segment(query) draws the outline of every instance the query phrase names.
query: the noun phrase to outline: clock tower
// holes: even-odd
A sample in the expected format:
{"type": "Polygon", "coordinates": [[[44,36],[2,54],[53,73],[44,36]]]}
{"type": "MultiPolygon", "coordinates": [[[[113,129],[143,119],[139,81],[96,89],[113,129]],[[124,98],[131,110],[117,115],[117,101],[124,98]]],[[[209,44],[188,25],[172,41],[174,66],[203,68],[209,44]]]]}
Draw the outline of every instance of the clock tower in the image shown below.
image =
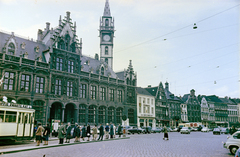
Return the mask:
{"type": "Polygon", "coordinates": [[[113,70],[113,47],[114,29],[114,20],[112,16],[111,16],[109,4],[108,0],[106,0],[103,16],[101,17],[100,18],[99,34],[100,40],[100,59],[106,62],[110,68],[111,67],[113,70]]]}

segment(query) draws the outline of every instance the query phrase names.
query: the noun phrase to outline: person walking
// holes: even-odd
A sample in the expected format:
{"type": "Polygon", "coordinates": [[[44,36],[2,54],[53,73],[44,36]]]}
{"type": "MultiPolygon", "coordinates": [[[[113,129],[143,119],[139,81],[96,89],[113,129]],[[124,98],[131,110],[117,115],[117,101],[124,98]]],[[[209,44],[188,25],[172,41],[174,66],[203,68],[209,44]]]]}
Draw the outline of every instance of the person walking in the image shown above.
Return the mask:
{"type": "Polygon", "coordinates": [[[72,128],[70,122],[68,122],[68,125],[66,129],[66,142],[64,143],[70,143],[71,135],[71,130],[72,128]]]}
{"type": "Polygon", "coordinates": [[[86,131],[85,124],[81,130],[82,135],[81,136],[83,141],[84,141],[84,137],[86,137],[86,131]]]}
{"type": "Polygon", "coordinates": [[[99,139],[103,140],[104,132],[104,126],[103,128],[102,124],[100,124],[99,131],[99,136],[98,140],[101,140],[99,139]]]}
{"type": "Polygon", "coordinates": [[[35,146],[39,146],[41,142],[42,138],[42,133],[44,130],[44,129],[41,125],[41,123],[38,123],[38,127],[36,133],[36,137],[37,145],[35,146]]]}
{"type": "Polygon", "coordinates": [[[118,129],[118,133],[119,137],[121,137],[122,127],[119,123],[118,129]]]}
{"type": "Polygon", "coordinates": [[[77,123],[76,122],[74,128],[73,132],[73,136],[75,139],[74,143],[75,142],[78,142],[79,141],[78,137],[79,139],[80,131],[77,123]]]}
{"type": "Polygon", "coordinates": [[[88,138],[87,142],[88,141],[89,141],[91,133],[90,126],[89,122],[87,125],[87,129],[86,134],[88,138]]]}
{"type": "Polygon", "coordinates": [[[48,123],[47,125],[44,129],[43,135],[44,145],[48,145],[48,143],[50,132],[50,127],[48,123]]]}
{"type": "Polygon", "coordinates": [[[58,129],[58,132],[59,144],[63,144],[64,138],[65,136],[64,135],[66,134],[66,130],[64,125],[63,124],[62,122],[61,125],[58,129]]]}
{"type": "Polygon", "coordinates": [[[96,140],[97,136],[97,126],[95,125],[92,130],[93,130],[93,140],[96,140]]]}
{"type": "Polygon", "coordinates": [[[235,126],[232,126],[232,128],[230,128],[230,135],[234,134],[237,130],[236,131],[235,126]]]}
{"type": "Polygon", "coordinates": [[[109,126],[108,125],[110,124],[107,123],[105,128],[106,138],[107,140],[109,137],[109,126]]]}
{"type": "Polygon", "coordinates": [[[112,139],[114,134],[113,125],[111,121],[110,126],[110,138],[112,139]]]}
{"type": "Polygon", "coordinates": [[[115,138],[116,132],[116,128],[115,124],[113,124],[113,128],[114,132],[113,138],[115,138]]]}
{"type": "Polygon", "coordinates": [[[164,140],[166,139],[169,140],[168,136],[168,132],[166,126],[165,125],[163,131],[164,133],[163,141],[164,140]]]}

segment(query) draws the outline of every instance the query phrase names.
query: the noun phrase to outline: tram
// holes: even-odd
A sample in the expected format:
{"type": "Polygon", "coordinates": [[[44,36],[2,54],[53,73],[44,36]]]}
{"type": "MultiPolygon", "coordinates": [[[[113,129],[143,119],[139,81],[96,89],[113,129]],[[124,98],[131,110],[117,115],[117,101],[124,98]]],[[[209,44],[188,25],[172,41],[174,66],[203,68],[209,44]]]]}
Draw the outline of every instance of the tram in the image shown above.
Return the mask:
{"type": "Polygon", "coordinates": [[[26,105],[11,103],[0,102],[0,142],[7,141],[29,140],[34,137],[33,136],[34,122],[35,110],[30,105],[26,105]]]}

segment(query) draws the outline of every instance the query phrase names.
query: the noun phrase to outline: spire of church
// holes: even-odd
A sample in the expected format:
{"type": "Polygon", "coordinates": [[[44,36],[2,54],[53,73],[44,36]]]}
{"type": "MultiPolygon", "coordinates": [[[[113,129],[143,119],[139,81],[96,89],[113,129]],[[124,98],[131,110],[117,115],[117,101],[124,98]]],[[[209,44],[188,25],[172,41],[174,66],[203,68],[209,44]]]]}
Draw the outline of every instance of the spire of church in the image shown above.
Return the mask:
{"type": "Polygon", "coordinates": [[[104,12],[103,16],[111,16],[109,3],[108,0],[106,0],[105,5],[104,12]]]}

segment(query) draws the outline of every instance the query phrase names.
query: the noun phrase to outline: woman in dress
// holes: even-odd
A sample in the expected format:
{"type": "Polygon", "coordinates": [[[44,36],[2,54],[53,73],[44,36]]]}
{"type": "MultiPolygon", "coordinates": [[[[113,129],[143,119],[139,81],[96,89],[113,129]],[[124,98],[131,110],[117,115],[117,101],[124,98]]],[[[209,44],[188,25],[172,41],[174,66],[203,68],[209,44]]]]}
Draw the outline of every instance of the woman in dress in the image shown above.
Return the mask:
{"type": "Polygon", "coordinates": [[[71,135],[71,130],[72,128],[70,122],[68,122],[68,125],[66,129],[67,130],[66,137],[66,143],[70,143],[71,135]]]}

